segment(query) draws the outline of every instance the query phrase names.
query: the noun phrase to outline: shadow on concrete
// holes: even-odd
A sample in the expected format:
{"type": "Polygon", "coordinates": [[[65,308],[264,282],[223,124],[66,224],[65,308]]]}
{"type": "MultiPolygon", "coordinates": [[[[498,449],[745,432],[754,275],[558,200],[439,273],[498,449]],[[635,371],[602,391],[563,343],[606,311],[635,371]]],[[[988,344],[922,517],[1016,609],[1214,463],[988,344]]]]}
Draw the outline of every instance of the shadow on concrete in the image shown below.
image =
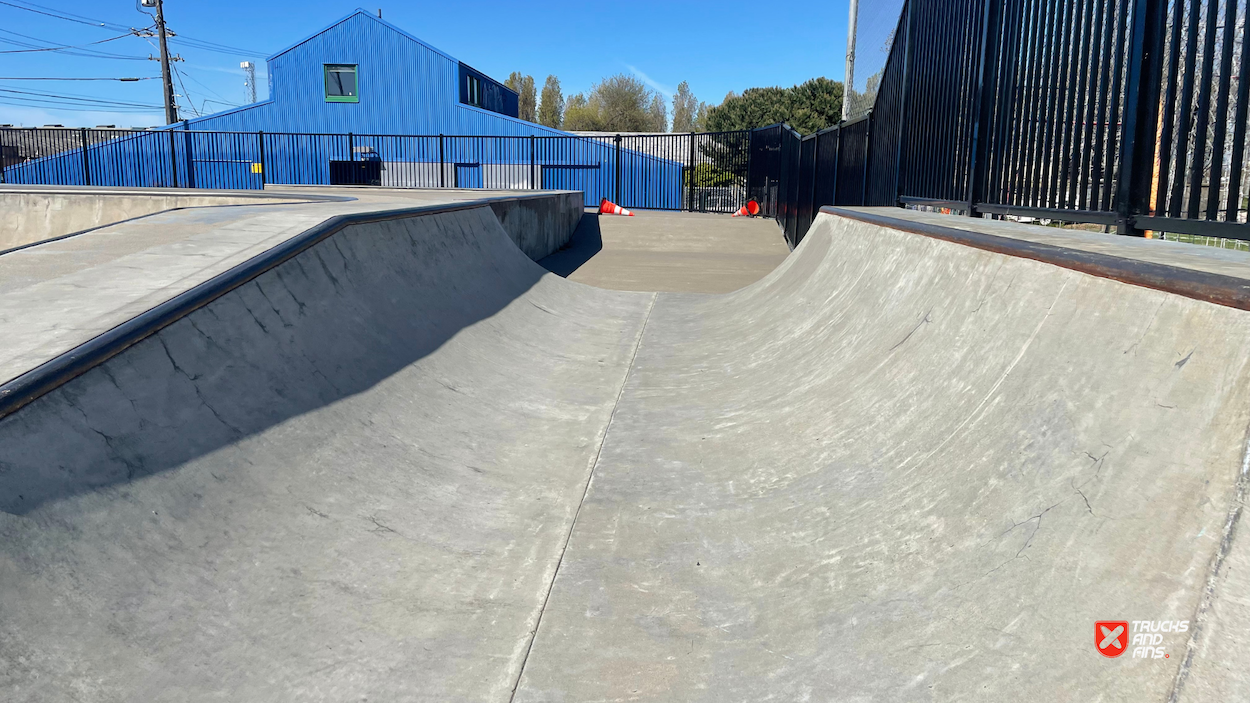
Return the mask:
{"type": "Polygon", "coordinates": [[[577,228],[566,246],[560,250],[542,259],[538,263],[549,271],[562,277],[568,277],[603,249],[602,236],[599,223],[599,214],[595,212],[586,212],[582,216],[577,228]]]}
{"type": "MultiPolygon", "coordinates": [[[[0,421],[0,511],[21,516],[45,503],[130,482],[168,470],[240,442],[294,418],[368,390],[443,346],[463,329],[491,317],[532,288],[545,274],[512,244],[487,209],[374,224],[368,236],[352,236],[358,228],[348,228],[191,313],[0,421]]],[[[353,430],[322,418],[315,432],[329,434],[353,430]]],[[[472,370],[444,370],[450,379],[472,370]]]]}

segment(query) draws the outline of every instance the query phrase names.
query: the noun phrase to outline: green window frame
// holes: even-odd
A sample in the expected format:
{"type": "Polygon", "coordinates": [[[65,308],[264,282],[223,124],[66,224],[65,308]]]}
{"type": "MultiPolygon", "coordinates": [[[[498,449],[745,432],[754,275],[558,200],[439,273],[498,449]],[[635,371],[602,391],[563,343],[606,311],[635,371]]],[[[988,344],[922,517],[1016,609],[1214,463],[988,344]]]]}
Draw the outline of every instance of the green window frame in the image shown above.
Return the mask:
{"type": "Polygon", "coordinates": [[[358,65],[352,64],[324,64],[325,102],[359,103],[358,65]]]}

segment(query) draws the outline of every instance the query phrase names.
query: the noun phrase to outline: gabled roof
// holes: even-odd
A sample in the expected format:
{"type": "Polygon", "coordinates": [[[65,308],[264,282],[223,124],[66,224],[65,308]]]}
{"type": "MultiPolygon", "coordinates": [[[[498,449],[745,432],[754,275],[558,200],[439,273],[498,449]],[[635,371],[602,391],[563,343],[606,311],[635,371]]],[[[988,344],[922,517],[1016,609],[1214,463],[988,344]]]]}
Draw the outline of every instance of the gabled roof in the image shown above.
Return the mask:
{"type": "Polygon", "coordinates": [[[357,8],[355,11],[312,34],[283,49],[268,57],[267,61],[271,61],[280,56],[294,49],[316,37],[357,16],[363,16],[392,30],[451,61],[458,61],[458,60],[444,52],[432,46],[404,30],[361,8],[357,8]]]}

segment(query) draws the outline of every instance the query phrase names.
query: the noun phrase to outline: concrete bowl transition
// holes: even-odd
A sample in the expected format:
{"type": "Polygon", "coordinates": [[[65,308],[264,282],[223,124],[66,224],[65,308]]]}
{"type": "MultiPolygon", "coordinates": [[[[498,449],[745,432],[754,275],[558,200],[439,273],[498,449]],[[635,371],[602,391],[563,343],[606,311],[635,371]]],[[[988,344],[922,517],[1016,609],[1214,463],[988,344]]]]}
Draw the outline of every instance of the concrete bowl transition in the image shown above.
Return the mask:
{"type": "MultiPolygon", "coordinates": [[[[763,280],[726,295],[612,291],[566,281],[533,263],[560,246],[581,210],[575,197],[543,214],[508,214],[482,200],[420,206],[369,199],[242,208],[297,228],[229,267],[161,284],[62,326],[40,323],[79,308],[50,302],[41,317],[0,309],[0,330],[28,340],[0,393],[0,701],[615,701],[1246,700],[1250,554],[1240,517],[1246,489],[1250,257],[1196,255],[1180,246],[1065,233],[889,210],[823,211],[800,246],[763,280]],[[1097,621],[1131,621],[1132,633],[1161,631],[1158,659],[1135,644],[1110,660],[1091,642],[1097,621]],[[1183,633],[1141,622],[1187,621],[1183,633]]],[[[86,300],[77,279],[31,300],[86,300]]],[[[5,258],[62,251],[49,244],[10,253],[5,258]]],[[[264,219],[234,230],[267,233],[264,219]]]]}

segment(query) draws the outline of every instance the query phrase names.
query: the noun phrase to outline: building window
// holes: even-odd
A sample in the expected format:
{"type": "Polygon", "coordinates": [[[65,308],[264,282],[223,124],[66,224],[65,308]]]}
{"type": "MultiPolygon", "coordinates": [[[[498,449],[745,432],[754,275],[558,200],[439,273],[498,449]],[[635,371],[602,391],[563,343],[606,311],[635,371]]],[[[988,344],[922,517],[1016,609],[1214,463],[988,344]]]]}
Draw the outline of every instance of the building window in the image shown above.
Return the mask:
{"type": "Polygon", "coordinates": [[[332,65],[326,64],[324,68],[325,84],[325,96],[326,102],[350,102],[355,103],[359,101],[357,75],[357,65],[332,65]]]}
{"type": "Polygon", "coordinates": [[[466,103],[473,106],[481,107],[481,82],[476,76],[470,75],[466,75],[466,103]]]}

